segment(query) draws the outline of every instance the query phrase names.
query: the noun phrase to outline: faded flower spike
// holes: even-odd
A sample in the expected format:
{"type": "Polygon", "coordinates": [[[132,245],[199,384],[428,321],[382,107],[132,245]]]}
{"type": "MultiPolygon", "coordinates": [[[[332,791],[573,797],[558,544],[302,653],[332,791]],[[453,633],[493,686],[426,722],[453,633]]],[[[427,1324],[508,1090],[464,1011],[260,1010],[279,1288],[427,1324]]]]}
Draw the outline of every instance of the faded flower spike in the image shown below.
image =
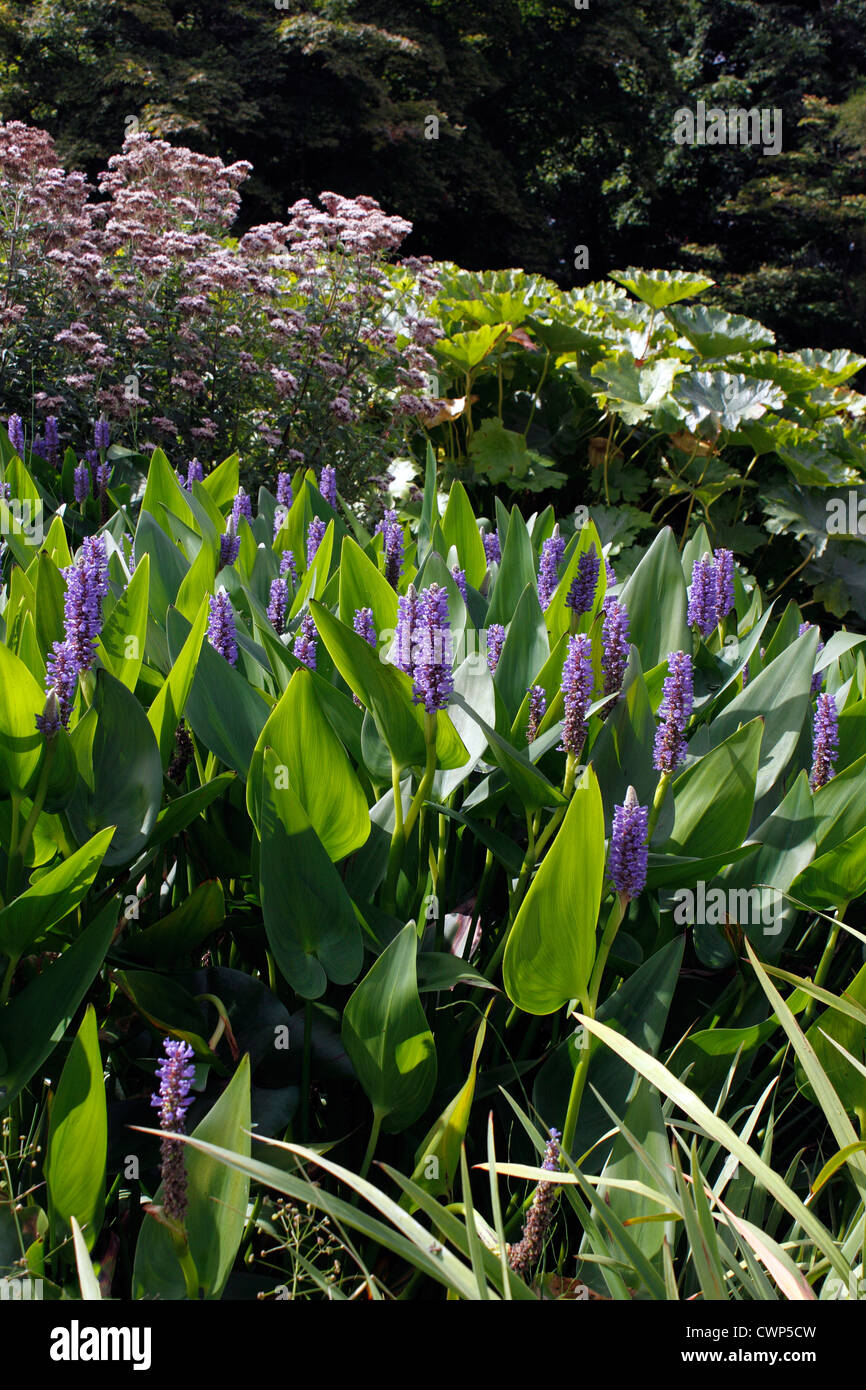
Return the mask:
{"type": "Polygon", "coordinates": [[[336,509],[337,503],[336,470],[332,465],[324,465],[321,470],[319,484],[320,495],[332,508],[336,509]]]}
{"type": "Polygon", "coordinates": [[[548,605],[558,584],[558,567],[562,562],[565,551],[565,540],[560,536],[558,523],[551,537],[543,542],[540,559],[538,581],[538,596],[540,605],[544,610],[548,605]]]}
{"type": "Polygon", "coordinates": [[[317,660],[317,632],[313,618],[308,614],[302,620],[293,645],[293,653],[296,658],[310,669],[315,671],[317,660]]]}
{"type": "Polygon", "coordinates": [[[591,610],[595,600],[595,595],[600,569],[600,558],[594,544],[578,558],[578,573],[573,581],[566,598],[566,606],[578,616],[591,610]]]}
{"type": "Polygon", "coordinates": [[[817,790],[828,782],[834,775],[836,758],[838,753],[838,714],[833,694],[818,694],[813,730],[813,763],[810,778],[811,790],[817,790]]]}
{"type": "MultiPolygon", "coordinates": [[[[164,1045],[165,1057],[157,1068],[159,1091],[151,1097],[151,1105],[159,1109],[159,1126],[164,1131],[184,1132],[186,1112],[191,1102],[190,1091],[194,1077],[193,1050],[186,1042],[165,1040],[164,1045]]],[[[167,1217],[183,1222],[187,1203],[183,1144],[166,1136],[161,1143],[161,1168],[163,1188],[163,1209],[167,1217]]]]}
{"type": "Polygon", "coordinates": [[[493,623],[488,627],[486,635],[487,663],[489,669],[493,674],[497,668],[506,634],[504,625],[493,623]]]}
{"type": "MultiPolygon", "coordinates": [[[[509,1247],[508,1253],[510,1269],[525,1275],[541,1258],[545,1239],[551,1222],[557,1194],[556,1184],[541,1181],[536,1188],[523,1230],[522,1237],[518,1243],[509,1247]]],[[[541,1168],[550,1172],[558,1171],[560,1164],[560,1131],[551,1128],[541,1168]]]]}
{"type": "Polygon", "coordinates": [[[543,687],[539,685],[534,685],[529,690],[529,714],[526,733],[527,742],[532,743],[537,736],[539,727],[546,711],[547,701],[546,693],[543,687]]]}
{"type": "Polygon", "coordinates": [[[691,715],[693,703],[693,676],[691,655],[680,651],[668,654],[668,675],[663,684],[663,698],[659,711],[660,723],[657,727],[654,748],[654,767],[660,772],[672,773],[684,758],[686,750],[685,732],[691,715]]]}
{"type": "Polygon", "coordinates": [[[232,666],[236,665],[238,654],[235,621],[231,603],[225,588],[220,587],[216,595],[212,596],[209,602],[209,617],[208,640],[213,647],[232,666]]]}
{"type": "Polygon", "coordinates": [[[637,897],[646,885],[648,853],[647,837],[649,808],[640,805],[634,788],[629,786],[624,805],[615,806],[608,858],[608,870],[615,889],[629,899],[637,897]]]}
{"type": "Polygon", "coordinates": [[[591,640],[585,635],[569,637],[568,650],[562,673],[562,691],[564,699],[565,713],[561,748],[567,752],[575,755],[579,754],[585,739],[587,730],[587,712],[591,699],[593,687],[593,672],[591,658],[591,640]]]}

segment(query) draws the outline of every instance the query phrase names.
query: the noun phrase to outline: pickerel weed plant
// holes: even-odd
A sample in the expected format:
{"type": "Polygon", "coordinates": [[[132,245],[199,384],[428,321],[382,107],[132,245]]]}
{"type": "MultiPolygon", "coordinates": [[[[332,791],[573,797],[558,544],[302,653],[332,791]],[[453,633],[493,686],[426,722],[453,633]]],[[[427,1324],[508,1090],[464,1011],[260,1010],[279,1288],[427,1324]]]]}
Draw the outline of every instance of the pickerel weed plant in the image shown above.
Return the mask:
{"type": "Polygon", "coordinates": [[[436,457],[428,451],[422,504],[412,522],[386,504],[377,530],[342,505],[338,475],[300,467],[254,497],[243,491],[236,454],[209,471],[171,464],[156,448],[141,490],[108,481],[106,515],[60,503],[12,433],[0,439],[2,591],[0,598],[0,1051],[2,1275],[37,1272],[53,1295],[153,1298],[416,1296],[439,1288],[458,1298],[830,1298],[862,1292],[866,1163],[866,970],[862,966],[866,828],[866,638],[806,622],[796,603],[768,603],[753,575],[699,525],[682,549],[666,526],[641,553],[612,548],[589,517],[505,509],[477,518],[459,480],[439,508],[436,457]],[[41,519],[38,531],[21,526],[23,502],[41,519]]]}

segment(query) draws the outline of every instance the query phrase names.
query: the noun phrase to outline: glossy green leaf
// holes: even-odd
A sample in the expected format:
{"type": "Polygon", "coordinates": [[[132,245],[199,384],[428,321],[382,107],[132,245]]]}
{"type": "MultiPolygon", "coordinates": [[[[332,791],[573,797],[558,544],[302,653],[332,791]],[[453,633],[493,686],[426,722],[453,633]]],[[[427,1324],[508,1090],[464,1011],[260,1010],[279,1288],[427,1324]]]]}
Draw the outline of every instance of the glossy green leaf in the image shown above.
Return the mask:
{"type": "Polygon", "coordinates": [[[254,749],[247,784],[247,806],[256,829],[260,829],[260,800],[265,748],[273,749],[279,783],[291,786],[312,826],[332,860],[336,862],[360,847],[370,835],[370,823],[366,797],[344,749],[323,712],[317,699],[311,671],[304,669],[296,672],[283,695],[264,726],[254,749]]]}
{"type": "Polygon", "coordinates": [[[150,579],[150,556],[145,554],[136,568],[126,591],[112,610],[104,625],[97,643],[97,651],[104,666],[131,691],[135,690],[144,657],[147,627],[150,579]]]}
{"type": "Polygon", "coordinates": [[[29,946],[69,913],[84,899],[101,865],[114,833],[114,828],[110,826],[98,833],[68,858],[36,879],[29,888],[0,911],[0,950],[16,960],[26,952],[29,946]]]}
{"type": "Polygon", "coordinates": [[[83,998],[100,968],[116,929],[118,907],[116,899],[111,899],[77,940],[0,1010],[0,1111],[6,1108],[33,1076],[63,1037],[83,998]]]}
{"type": "Polygon", "coordinates": [[[376,961],[352,994],[343,1013],[342,1040],[359,1080],[386,1132],[398,1133],[413,1123],[426,1109],[435,1087],[437,1071],[435,1043],[418,995],[416,969],[417,935],[413,922],[403,928],[376,961]]]}
{"type": "Polygon", "coordinates": [[[533,1014],[550,1014],[572,999],[585,999],[595,955],[596,934],[605,862],[604,814],[598,783],[590,766],[577,784],[564,819],[520,907],[505,949],[503,979],[508,996],[520,1009],[533,1014]]]}
{"type": "Polygon", "coordinates": [[[675,818],[668,847],[676,854],[697,857],[740,846],[748,831],[755,797],[755,784],[764,725],[760,719],[754,719],[689,767],[673,784],[675,818]]]}
{"type": "Polygon", "coordinates": [[[104,1204],[107,1151],[107,1113],[104,1074],[98,1038],[95,1009],[89,1004],[63,1069],[50,1111],[45,1171],[51,1213],[55,1219],[68,1225],[74,1217],[82,1228],[87,1248],[91,1250],[101,1227],[104,1204]]]}
{"type": "MultiPolygon", "coordinates": [[[[89,726],[93,736],[87,756],[88,780],[80,779],[66,812],[73,833],[81,845],[108,824],[117,827],[104,860],[106,867],[130,862],[145,845],[156,821],[162,799],[162,770],[158,745],[141,705],[126,688],[107,671],[98,669],[92,709],[96,723],[89,726]]],[[[77,754],[84,726],[80,724],[71,738],[77,754]]]]}
{"type": "Polygon", "coordinates": [[[629,615],[630,639],[639,649],[643,671],[648,671],[666,659],[669,653],[681,650],[691,654],[692,640],[687,621],[687,593],[678,551],[671,529],[665,526],[659,533],[622,589],[620,600],[629,615]]]}
{"type": "Polygon", "coordinates": [[[30,786],[42,754],[44,741],[35,724],[36,716],[42,712],[45,704],[45,694],[23,662],[7,647],[0,643],[0,752],[0,794],[7,796],[14,793],[21,794],[30,786]]]}
{"type": "Polygon", "coordinates": [[[293,788],[279,774],[280,762],[273,750],[265,748],[261,781],[261,812],[260,895],[267,939],[280,971],[303,998],[317,998],[325,991],[328,979],[340,985],[355,980],[364,959],[359,925],[350,899],[342,881],[293,788]]]}

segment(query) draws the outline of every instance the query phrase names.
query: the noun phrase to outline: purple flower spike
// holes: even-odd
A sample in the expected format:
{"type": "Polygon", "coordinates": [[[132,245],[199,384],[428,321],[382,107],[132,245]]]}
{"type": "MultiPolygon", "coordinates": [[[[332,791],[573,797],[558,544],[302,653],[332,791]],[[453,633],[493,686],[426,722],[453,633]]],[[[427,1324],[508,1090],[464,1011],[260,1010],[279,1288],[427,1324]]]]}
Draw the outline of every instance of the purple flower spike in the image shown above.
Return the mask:
{"type": "Polygon", "coordinates": [[[414,586],[410,585],[406,595],[398,598],[398,610],[397,627],[392,659],[399,669],[411,675],[413,668],[413,651],[419,612],[419,601],[414,586]]]}
{"type": "Polygon", "coordinates": [[[236,665],[238,654],[234,613],[226,590],[221,586],[216,595],[211,597],[209,604],[209,619],[208,638],[212,646],[232,666],[236,665]]]}
{"type": "Polygon", "coordinates": [[[97,451],[105,451],[109,448],[110,442],[110,426],[108,421],[103,418],[101,418],[94,422],[94,446],[97,451]]]}
{"type": "Polygon", "coordinates": [[[546,609],[558,584],[558,567],[562,562],[565,551],[565,541],[559,534],[559,528],[557,524],[551,537],[544,541],[541,551],[538,580],[538,594],[540,606],[546,609]]]}
{"type": "Polygon", "coordinates": [[[838,753],[838,714],[834,698],[831,694],[818,694],[813,733],[813,763],[810,779],[810,785],[814,791],[825,785],[834,775],[836,758],[838,753]]]}
{"type": "Polygon", "coordinates": [[[433,584],[423,592],[418,600],[412,676],[413,680],[413,703],[424,704],[425,711],[431,714],[445,707],[449,696],[454,689],[451,669],[452,651],[447,592],[443,587],[433,584]]]}
{"type": "Polygon", "coordinates": [[[614,808],[614,816],[608,856],[608,871],[616,892],[625,894],[629,899],[637,897],[643,890],[646,884],[648,853],[647,837],[648,825],[648,808],[640,805],[634,788],[629,786],[624,804],[614,808]]]}
{"type": "Polygon", "coordinates": [[[319,484],[320,496],[335,510],[337,506],[336,472],[334,466],[324,465],[321,470],[319,484]]]}
{"type": "Polygon", "coordinates": [[[687,620],[690,626],[697,625],[702,637],[707,637],[717,624],[717,575],[715,566],[710,556],[704,555],[695,562],[692,575],[692,582],[689,588],[689,599],[687,620]]]}
{"type": "Polygon", "coordinates": [[[251,499],[241,486],[233,502],[232,507],[232,519],[239,530],[241,516],[246,517],[251,524],[253,519],[251,499]]]}
{"type": "Polygon", "coordinates": [[[91,477],[88,462],[83,462],[75,467],[73,477],[73,485],[74,499],[77,504],[82,505],[91,494],[91,477]]]}
{"type": "Polygon", "coordinates": [[[102,627],[102,601],[108,592],[108,567],[104,540],[92,535],[84,539],[77,563],[63,570],[67,586],[64,602],[65,639],[76,673],[91,669],[95,654],[95,644],[102,627]]]}
{"type": "Polygon", "coordinates": [[[546,693],[543,687],[539,685],[533,685],[529,691],[529,714],[526,734],[527,742],[532,743],[537,736],[539,726],[546,711],[547,703],[546,693]]]}
{"type": "Polygon", "coordinates": [[[280,562],[280,575],[284,576],[288,574],[292,584],[293,588],[297,587],[298,581],[297,568],[294,553],[289,550],[283,550],[280,562]]]}
{"type": "MultiPolygon", "coordinates": [[[[819,671],[814,673],[811,680],[810,693],[813,698],[820,693],[823,682],[823,672],[819,671]]],[[[798,636],[801,636],[813,626],[810,622],[806,621],[799,624],[798,636]]],[[[819,641],[816,650],[816,659],[823,649],[825,644],[820,639],[820,629],[819,631],[819,641]]]]}
{"type": "Polygon", "coordinates": [[[58,426],[56,417],[48,416],[45,421],[44,440],[47,461],[53,464],[57,464],[59,457],[60,447],[58,426]]]}
{"type": "Polygon", "coordinates": [[[497,531],[486,533],[482,537],[488,565],[494,563],[501,563],[501,545],[498,530],[497,531]]]}
{"type": "Polygon", "coordinates": [[[609,559],[606,556],[604,561],[605,565],[607,589],[609,590],[616,586],[617,582],[616,575],[612,565],[609,559]]]}
{"type": "Polygon", "coordinates": [[[191,492],[193,483],[197,481],[202,483],[204,475],[203,465],[197,458],[193,458],[188,463],[188,469],[185,484],[186,490],[191,492]]]}
{"type": "Polygon", "coordinates": [[[228,520],[225,533],[220,538],[219,569],[234,564],[238,556],[240,548],[240,539],[236,533],[236,522],[233,515],[228,520]]]}
{"type": "MultiPolygon", "coordinates": [[[[160,1090],[152,1097],[151,1104],[159,1110],[159,1127],[165,1131],[184,1132],[186,1112],[191,1102],[190,1092],[195,1072],[193,1062],[194,1052],[191,1046],[183,1042],[166,1039],[164,1043],[165,1057],[157,1069],[160,1090]]],[[[163,1189],[163,1208],[166,1215],[177,1221],[183,1221],[187,1204],[183,1143],[164,1137],[161,1146],[161,1169],[163,1189]]]]}
{"type": "Polygon", "coordinates": [[[370,647],[375,649],[377,645],[377,640],[373,610],[366,607],[356,610],[353,620],[354,631],[365,640],[370,647]]]}
{"type": "Polygon", "coordinates": [[[715,554],[716,578],[716,596],[717,618],[719,622],[735,608],[734,572],[734,557],[730,550],[719,548],[715,554]]]}
{"type": "Polygon", "coordinates": [[[594,544],[579,557],[577,574],[566,597],[566,605],[578,616],[592,610],[595,599],[595,595],[600,569],[600,558],[594,544]]]}
{"type": "Polygon", "coordinates": [[[97,464],[95,474],[95,480],[97,492],[101,498],[107,490],[110,479],[111,469],[111,465],[107,462],[97,464]]]}
{"type": "Polygon", "coordinates": [[[458,566],[454,566],[451,570],[452,577],[464,601],[468,603],[467,584],[465,571],[458,566]]]}
{"type": "Polygon", "coordinates": [[[309,524],[306,541],[306,559],[307,569],[311,566],[327,529],[324,520],[318,517],[314,517],[309,524]]]}
{"type": "Polygon", "coordinates": [[[317,645],[316,640],[317,632],[314,621],[311,615],[307,615],[302,620],[293,647],[293,653],[296,658],[310,669],[315,671],[317,660],[317,645]]]}
{"type": "Polygon", "coordinates": [[[487,658],[488,667],[492,674],[496,671],[506,635],[504,625],[493,623],[488,627],[486,636],[487,658]]]}
{"type": "Polygon", "coordinates": [[[691,715],[693,703],[693,673],[691,655],[680,651],[668,654],[668,676],[663,683],[663,698],[659,713],[661,721],[656,731],[654,750],[654,766],[656,770],[665,773],[672,773],[685,757],[686,749],[685,732],[691,715]]]}
{"type": "Polygon", "coordinates": [[[628,614],[624,606],[612,598],[605,598],[604,615],[602,626],[602,668],[604,679],[604,694],[608,695],[619,691],[625,674],[630,651],[628,614]]]}
{"type": "Polygon", "coordinates": [[[375,534],[381,533],[383,537],[383,552],[385,563],[385,577],[393,588],[397,589],[404,562],[404,540],[403,529],[399,523],[397,511],[393,509],[387,509],[382,520],[376,525],[375,534]]]}
{"type": "Polygon", "coordinates": [[[294,500],[290,473],[284,472],[279,472],[277,478],[277,490],[276,495],[278,504],[287,508],[291,508],[294,500]]]}
{"type": "Polygon", "coordinates": [[[287,581],[282,576],[273,580],[270,587],[269,602],[267,610],[267,616],[278,635],[283,633],[289,598],[287,581]]]}
{"type": "Polygon", "coordinates": [[[9,436],[10,442],[18,455],[23,455],[24,447],[24,433],[23,424],[20,416],[16,414],[11,414],[7,423],[7,431],[9,436]]]}
{"type": "MultiPolygon", "coordinates": [[[[68,643],[55,641],[46,664],[47,670],[46,685],[49,699],[53,692],[56,697],[60,722],[62,726],[67,728],[76,691],[78,670],[68,643]]],[[[37,727],[48,736],[53,732],[53,719],[49,719],[48,705],[42,715],[36,717],[37,727]]]]}
{"type": "Polygon", "coordinates": [[[593,674],[591,658],[591,641],[585,634],[568,638],[568,653],[563,667],[562,680],[562,691],[564,699],[565,713],[561,749],[574,755],[579,754],[585,740],[587,729],[587,710],[591,701],[593,686],[593,674]]]}

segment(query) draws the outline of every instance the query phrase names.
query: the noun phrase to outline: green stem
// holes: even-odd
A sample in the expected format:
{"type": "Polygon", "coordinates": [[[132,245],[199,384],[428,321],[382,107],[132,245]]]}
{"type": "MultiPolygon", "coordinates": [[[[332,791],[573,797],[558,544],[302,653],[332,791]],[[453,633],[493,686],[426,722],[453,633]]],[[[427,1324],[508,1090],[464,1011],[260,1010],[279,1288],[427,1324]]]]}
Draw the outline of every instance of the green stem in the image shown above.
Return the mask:
{"type": "MultiPolygon", "coordinates": [[[[574,1138],[579,1111],[588,1073],[591,1050],[589,1039],[584,1036],[586,1044],[583,1048],[573,1077],[560,1149],[564,1155],[570,1156],[574,1138]]],[[[586,1011],[587,1017],[594,1017],[594,1009],[587,1003],[586,1011]]]]}
{"type": "MultiPolygon", "coordinates": [[[[818,988],[823,986],[829,973],[841,929],[838,919],[831,928],[814,977],[814,983],[818,988]]],[[[812,1018],[816,1009],[817,1001],[811,996],[804,1012],[804,1021],[812,1018]]],[[[837,910],[837,919],[843,918],[848,905],[847,901],[838,905],[837,910]]]]}
{"type": "Polygon", "coordinates": [[[382,1116],[378,1110],[374,1110],[372,1126],[365,1155],[359,1174],[360,1178],[366,1178],[371,1164],[378,1140],[381,1126],[382,1116]]]}

